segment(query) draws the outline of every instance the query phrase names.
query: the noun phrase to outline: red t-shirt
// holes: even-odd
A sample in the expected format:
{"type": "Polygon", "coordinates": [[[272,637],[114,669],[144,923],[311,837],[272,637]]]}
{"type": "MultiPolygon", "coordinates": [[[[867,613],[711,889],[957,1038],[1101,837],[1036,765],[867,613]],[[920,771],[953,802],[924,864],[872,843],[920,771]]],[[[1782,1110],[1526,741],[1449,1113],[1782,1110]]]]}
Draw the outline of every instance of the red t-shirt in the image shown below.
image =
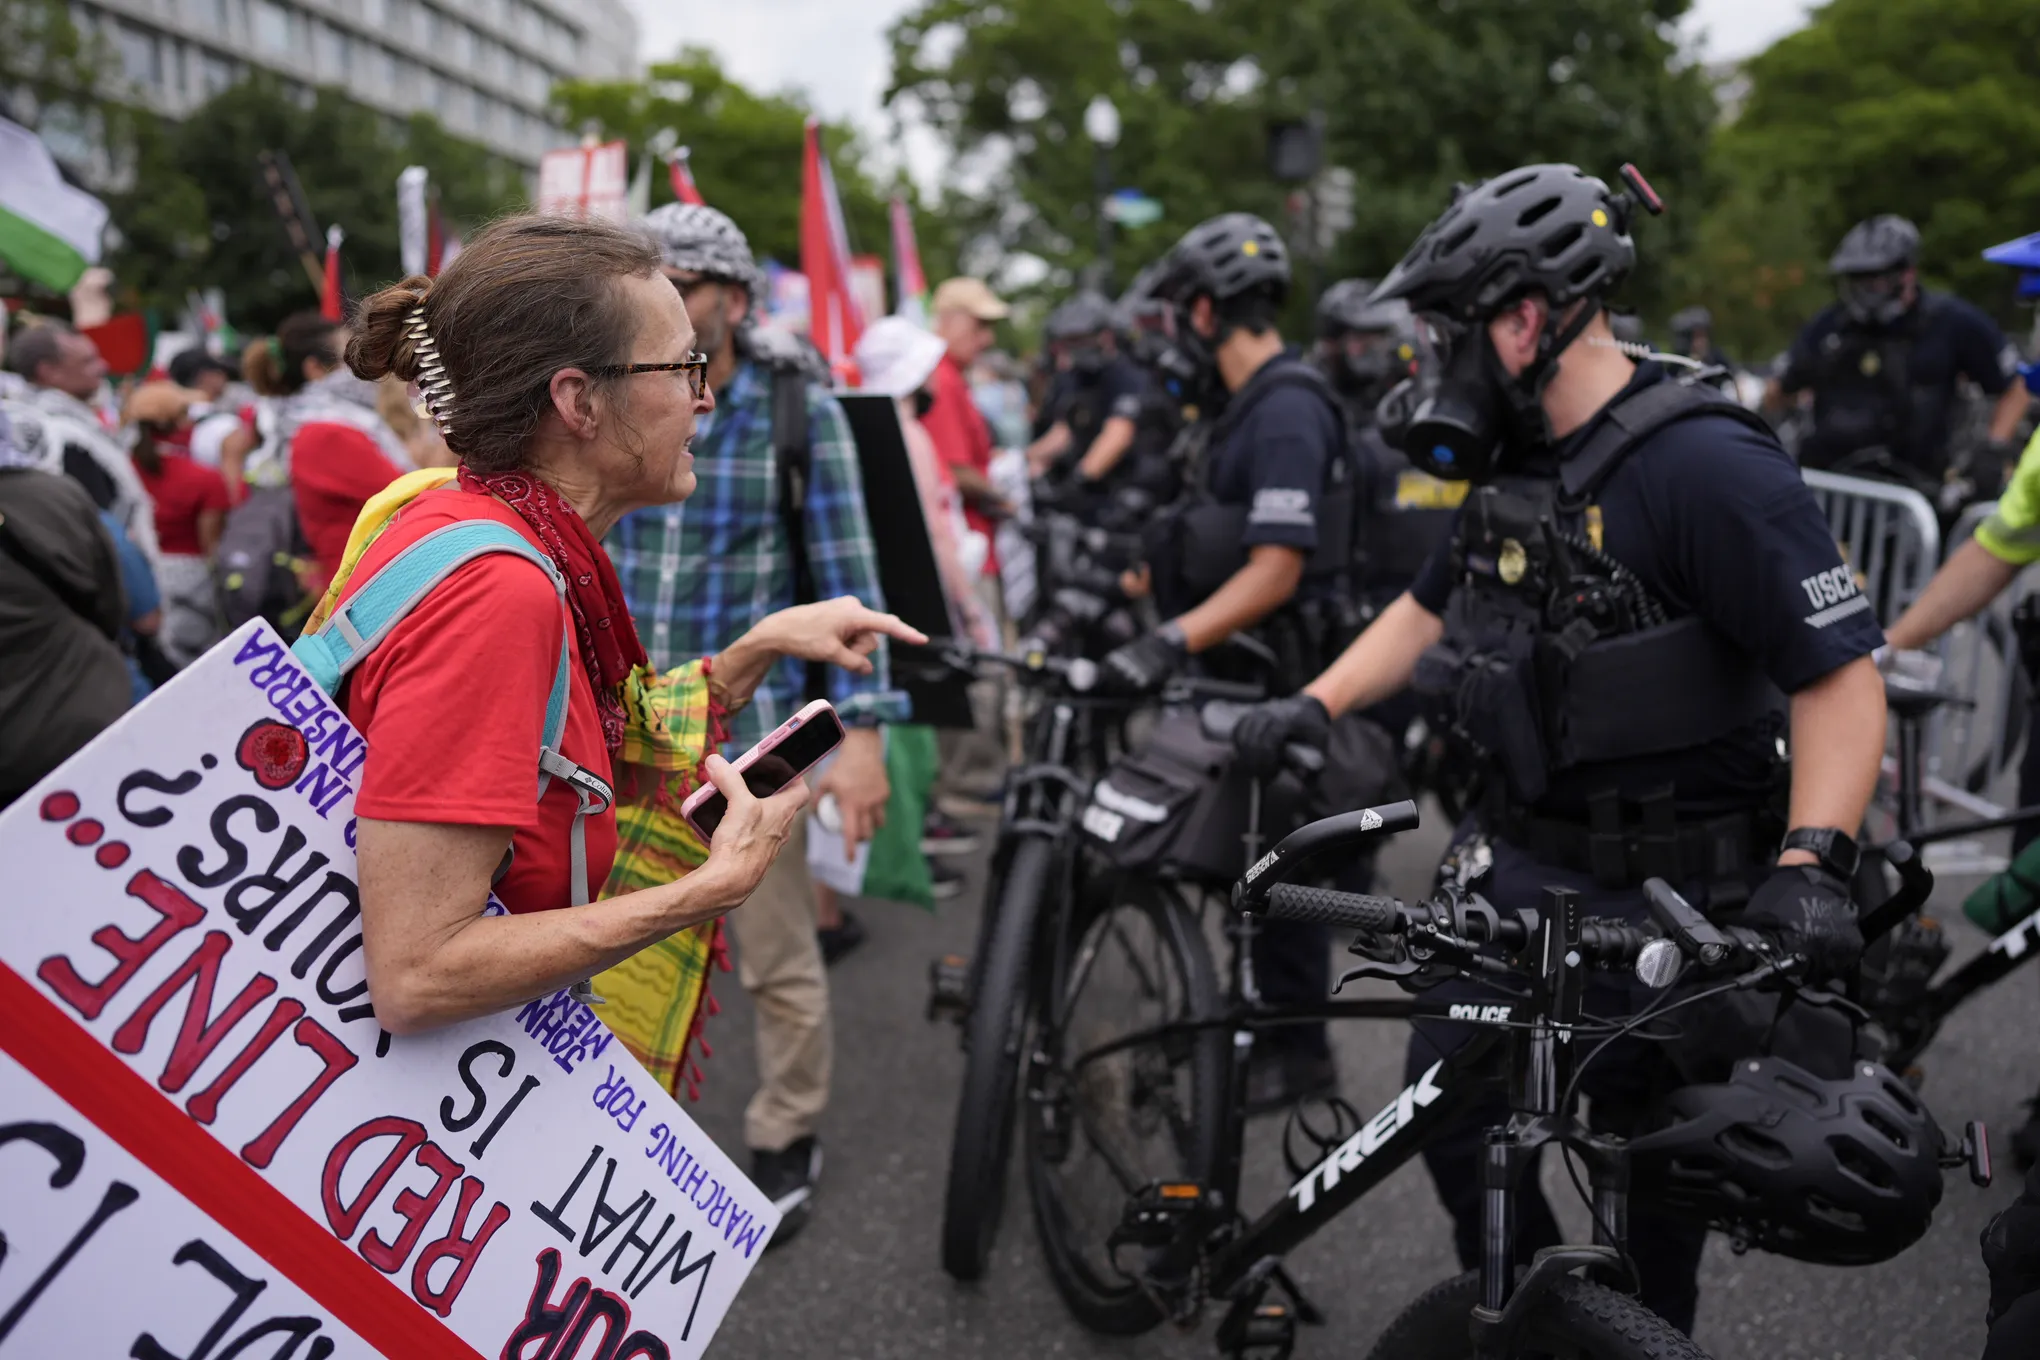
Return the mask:
{"type": "Polygon", "coordinates": [[[154,474],[137,465],[136,471],[154,504],[154,518],[159,547],[163,553],[197,556],[204,552],[197,531],[198,516],[207,511],[225,511],[230,503],[226,481],[216,469],[194,462],[190,457],[161,448],[160,468],[154,474]]]}
{"type": "MultiPolygon", "coordinates": [[[[368,741],[356,813],[377,820],[514,827],[512,867],[494,892],[513,913],[569,906],[570,833],[578,798],[563,780],[551,780],[542,800],[537,797],[538,759],[546,702],[555,676],[566,612],[550,580],[539,567],[510,553],[491,553],[466,563],[436,586],[351,673],[342,691],[342,708],[368,741]]],[[[493,497],[448,486],[426,493],[407,506],[364,555],[343,592],[343,601],[402,549],[434,529],[462,520],[496,519],[538,544],[517,513],[493,497]]],[[[608,782],[613,778],[594,695],[576,643],[570,654],[570,695],[561,753],[608,782]]],[[[590,901],[608,878],[617,847],[614,811],[588,817],[585,829],[590,901]]]]}
{"type": "MultiPolygon", "coordinates": [[[[987,474],[993,454],[989,427],[973,401],[967,379],[953,357],[945,354],[935,370],[934,399],[922,422],[934,442],[937,454],[946,469],[966,465],[987,474]]],[[[966,499],[965,522],[991,539],[995,525],[966,499]]],[[[996,570],[996,562],[988,562],[988,570],[996,570]]]]}
{"type": "Polygon", "coordinates": [[[307,589],[321,592],[342,560],[347,540],[365,503],[402,475],[367,434],[352,426],[333,422],[311,422],[298,428],[290,445],[292,487],[299,520],[317,569],[307,589]]]}

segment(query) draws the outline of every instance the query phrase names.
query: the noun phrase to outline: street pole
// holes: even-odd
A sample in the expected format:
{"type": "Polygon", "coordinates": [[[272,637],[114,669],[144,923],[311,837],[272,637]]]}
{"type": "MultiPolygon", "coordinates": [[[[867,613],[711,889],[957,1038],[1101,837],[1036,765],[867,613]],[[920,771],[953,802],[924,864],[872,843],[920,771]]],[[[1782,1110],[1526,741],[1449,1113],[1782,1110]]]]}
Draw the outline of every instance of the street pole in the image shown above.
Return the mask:
{"type": "Polygon", "coordinates": [[[1110,297],[1113,292],[1113,225],[1109,210],[1111,191],[1111,152],[1120,137],[1121,121],[1117,108],[1107,96],[1100,94],[1093,97],[1083,114],[1083,129],[1094,147],[1094,210],[1097,216],[1097,290],[1110,297]]]}
{"type": "Polygon", "coordinates": [[[1111,191],[1111,149],[1101,142],[1095,149],[1095,209],[1097,217],[1098,290],[1107,297],[1115,296],[1113,285],[1113,224],[1108,210],[1111,191]]]}

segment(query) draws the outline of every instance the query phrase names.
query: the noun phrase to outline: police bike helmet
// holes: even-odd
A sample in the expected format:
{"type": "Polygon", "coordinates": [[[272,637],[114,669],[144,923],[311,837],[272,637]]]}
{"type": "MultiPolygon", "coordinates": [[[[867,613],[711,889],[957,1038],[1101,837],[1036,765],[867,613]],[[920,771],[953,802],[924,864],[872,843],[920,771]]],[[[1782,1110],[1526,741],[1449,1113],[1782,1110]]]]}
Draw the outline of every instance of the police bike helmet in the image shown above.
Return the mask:
{"type": "Polygon", "coordinates": [[[1670,318],[1669,327],[1673,334],[1683,342],[1699,331],[1711,331],[1713,327],[1711,312],[1706,306],[1696,305],[1679,310],[1670,318]]]}
{"type": "Polygon", "coordinates": [[[1909,219],[1885,213],[1865,220],[1849,230],[1828,262],[1845,312],[1854,320],[1864,324],[1889,325],[1904,315],[1910,305],[1904,294],[1904,274],[1916,265],[1921,234],[1909,219]]]}
{"type": "Polygon", "coordinates": [[[1216,216],[1190,229],[1173,248],[1153,289],[1156,295],[1186,307],[1198,296],[1208,296],[1217,304],[1223,305],[1258,291],[1278,308],[1286,298],[1291,279],[1288,251],[1279,234],[1267,221],[1248,213],[1234,212],[1216,216]]]}
{"type": "Polygon", "coordinates": [[[1147,313],[1165,334],[1152,347],[1150,364],[1168,390],[1180,400],[1197,405],[1218,397],[1216,350],[1237,327],[1245,323],[1259,329],[1271,323],[1286,298],[1291,277],[1287,248],[1271,225],[1252,214],[1234,212],[1214,217],[1190,229],[1164,258],[1148,285],[1148,297],[1160,305],[1147,313]],[[1190,320],[1193,306],[1199,297],[1210,298],[1216,315],[1217,331],[1210,337],[1199,334],[1190,320]]]}
{"type": "Polygon", "coordinates": [[[1737,1242],[1796,1259],[1840,1266],[1872,1264],[1894,1257],[1924,1236],[1942,1193],[1943,1133],[1912,1091],[1884,1066],[1859,1061],[1845,1078],[1822,1079],[1778,1056],[1739,1060],[1725,1083],[1684,1087],[1667,1098],[1670,1125],[1628,1142],[1632,1194],[1678,1216],[1729,1233],[1737,1242]]]}
{"type": "Polygon", "coordinates": [[[1334,282],[1321,296],[1316,309],[1317,334],[1321,337],[1335,336],[1345,332],[1394,333],[1404,330],[1410,323],[1411,314],[1408,304],[1399,299],[1376,302],[1370,299],[1376,285],[1372,279],[1350,278],[1334,282]]]}
{"type": "Polygon", "coordinates": [[[744,287],[753,299],[761,297],[764,282],[742,230],[725,214],[709,206],[675,202],[655,209],[644,218],[644,228],[659,247],[664,266],[744,287]]]}
{"type": "Polygon", "coordinates": [[[1384,429],[1421,469],[1451,480],[1479,480],[1492,472],[1504,437],[1518,447],[1548,445],[1552,438],[1539,399],[1560,354],[1590,323],[1604,297],[1624,281],[1637,259],[1630,228],[1635,207],[1661,212],[1660,200],[1632,167],[1623,166],[1626,191],[1612,191],[1605,182],[1568,163],[1526,166],[1459,192],[1446,212],[1431,224],[1371,296],[1375,303],[1401,299],[1419,316],[1419,371],[1411,391],[1390,394],[1380,413],[1384,429]],[[1519,376],[1504,373],[1484,330],[1487,321],[1527,295],[1540,295],[1549,307],[1534,360],[1519,376]]]}
{"type": "Polygon", "coordinates": [[[1115,311],[1113,304],[1098,293],[1087,291],[1077,294],[1051,311],[1044,325],[1044,337],[1051,342],[1089,338],[1114,329],[1115,311]]]}
{"type": "Polygon", "coordinates": [[[1414,322],[1407,304],[1398,299],[1378,303],[1369,299],[1375,285],[1373,280],[1354,278],[1337,281],[1321,295],[1316,311],[1319,358],[1335,387],[1355,398],[1372,402],[1380,396],[1390,382],[1407,375],[1414,355],[1414,322]]]}

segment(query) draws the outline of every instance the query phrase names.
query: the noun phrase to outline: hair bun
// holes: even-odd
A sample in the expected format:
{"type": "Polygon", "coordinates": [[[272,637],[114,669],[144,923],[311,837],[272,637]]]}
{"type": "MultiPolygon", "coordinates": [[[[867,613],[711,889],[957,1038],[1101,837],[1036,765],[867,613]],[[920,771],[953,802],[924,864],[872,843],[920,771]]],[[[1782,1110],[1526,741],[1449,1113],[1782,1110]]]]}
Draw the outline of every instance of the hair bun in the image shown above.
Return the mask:
{"type": "Polygon", "coordinates": [[[421,361],[413,332],[406,324],[414,308],[428,306],[433,293],[434,281],[425,275],[413,275],[366,298],[355,316],[346,357],[349,368],[360,378],[373,381],[390,374],[408,383],[418,379],[421,361]]]}

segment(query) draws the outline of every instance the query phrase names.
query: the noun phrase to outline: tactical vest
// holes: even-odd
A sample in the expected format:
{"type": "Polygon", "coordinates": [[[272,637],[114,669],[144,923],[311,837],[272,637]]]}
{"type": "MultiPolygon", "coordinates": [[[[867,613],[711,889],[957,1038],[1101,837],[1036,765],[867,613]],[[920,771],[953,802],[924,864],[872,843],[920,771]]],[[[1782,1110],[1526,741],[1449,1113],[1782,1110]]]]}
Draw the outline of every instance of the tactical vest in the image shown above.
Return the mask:
{"type": "Polygon", "coordinates": [[[1359,592],[1372,603],[1383,604],[1410,586],[1439,544],[1449,535],[1455,511],[1467,494],[1467,483],[1445,482],[1415,469],[1401,451],[1391,447],[1371,421],[1363,425],[1349,425],[1348,438],[1355,455],[1360,513],[1355,532],[1355,571],[1359,592]]]}
{"type": "Polygon", "coordinates": [[[1189,494],[1150,524],[1146,537],[1156,603],[1165,617],[1174,617],[1205,600],[1249,561],[1244,538],[1251,507],[1218,502],[1211,488],[1211,452],[1224,446],[1250,413],[1274,391],[1304,387],[1329,406],[1338,443],[1329,459],[1316,507],[1317,545],[1305,564],[1304,579],[1333,580],[1333,589],[1306,601],[1291,601],[1254,630],[1282,660],[1283,684],[1301,685],[1337,655],[1358,629],[1353,563],[1359,498],[1340,405],[1321,373],[1299,361],[1277,358],[1280,369],[1268,374],[1245,399],[1233,402],[1217,420],[1188,428],[1179,440],[1189,494]]]}
{"type": "Polygon", "coordinates": [[[1913,380],[1914,351],[1936,303],[1924,295],[1909,314],[1893,326],[1872,331],[1847,322],[1824,338],[1810,379],[1815,401],[1814,428],[1804,459],[1808,466],[1825,469],[1864,449],[1883,446],[1896,461],[1938,474],[1940,453],[1932,433],[1918,428],[1919,413],[1937,405],[1913,380]]]}
{"type": "Polygon", "coordinates": [[[1444,638],[1420,661],[1415,686],[1451,705],[1462,735],[1483,749],[1505,781],[1509,803],[1527,808],[1543,797],[1554,774],[1580,766],[1697,748],[1777,712],[1784,702],[1755,659],[1697,616],[1672,617],[1629,570],[1600,550],[1589,506],[1630,451],[1669,424],[1704,414],[1728,415],[1769,434],[1761,419],[1706,387],[1670,380],[1636,391],[1609,410],[1581,449],[1550,476],[1512,476],[1475,488],[1465,500],[1452,549],[1457,586],[1447,606],[1444,638]]]}

